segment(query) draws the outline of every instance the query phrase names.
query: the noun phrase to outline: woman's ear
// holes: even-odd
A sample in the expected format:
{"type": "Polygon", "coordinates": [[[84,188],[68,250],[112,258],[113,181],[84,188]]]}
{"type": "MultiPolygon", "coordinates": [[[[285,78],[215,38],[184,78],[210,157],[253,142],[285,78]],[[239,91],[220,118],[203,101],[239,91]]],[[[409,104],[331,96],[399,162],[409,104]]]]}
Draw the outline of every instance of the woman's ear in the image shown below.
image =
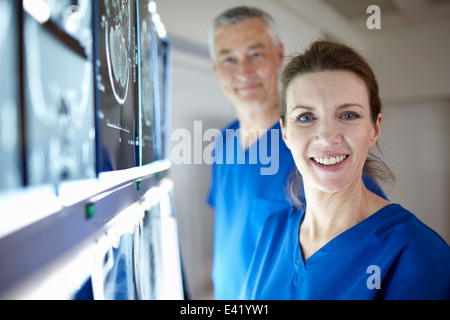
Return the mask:
{"type": "Polygon", "coordinates": [[[375,123],[374,126],[374,134],[372,138],[371,145],[371,146],[375,145],[381,133],[381,129],[382,115],[383,114],[379,113],[375,123]]]}
{"type": "Polygon", "coordinates": [[[280,119],[280,126],[281,130],[282,138],[288,148],[290,149],[286,135],[286,129],[283,123],[283,121],[284,120],[280,119]]]}

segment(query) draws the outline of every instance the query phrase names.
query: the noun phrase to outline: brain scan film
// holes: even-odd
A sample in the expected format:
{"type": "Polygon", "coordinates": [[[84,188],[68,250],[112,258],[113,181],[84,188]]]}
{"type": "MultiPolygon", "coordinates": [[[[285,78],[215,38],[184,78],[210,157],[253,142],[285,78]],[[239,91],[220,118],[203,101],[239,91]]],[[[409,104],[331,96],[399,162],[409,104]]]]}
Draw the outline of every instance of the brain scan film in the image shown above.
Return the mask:
{"type": "Polygon", "coordinates": [[[98,4],[98,58],[96,62],[98,70],[97,79],[97,84],[99,92],[100,109],[98,115],[101,122],[101,135],[102,171],[106,171],[129,168],[138,165],[137,128],[136,124],[138,111],[137,96],[137,50],[136,27],[136,5],[134,1],[122,0],[100,0],[98,4]]]}
{"type": "Polygon", "coordinates": [[[26,156],[27,178],[29,184],[56,183],[66,180],[96,177],[95,112],[93,83],[92,28],[92,11],[88,1],[77,1],[79,13],[78,29],[71,34],[61,17],[69,16],[73,13],[67,13],[65,6],[74,1],[67,2],[62,6],[49,1],[54,16],[61,20],[50,20],[43,24],[38,23],[31,15],[24,13],[23,31],[24,43],[24,71],[25,91],[24,95],[26,136],[26,156]]]}
{"type": "Polygon", "coordinates": [[[153,72],[153,68],[155,43],[155,31],[152,24],[151,15],[148,9],[148,1],[139,1],[139,38],[140,42],[139,51],[140,89],[140,94],[141,116],[140,120],[141,136],[141,163],[145,165],[155,160],[155,137],[154,108],[155,104],[153,72]]]}

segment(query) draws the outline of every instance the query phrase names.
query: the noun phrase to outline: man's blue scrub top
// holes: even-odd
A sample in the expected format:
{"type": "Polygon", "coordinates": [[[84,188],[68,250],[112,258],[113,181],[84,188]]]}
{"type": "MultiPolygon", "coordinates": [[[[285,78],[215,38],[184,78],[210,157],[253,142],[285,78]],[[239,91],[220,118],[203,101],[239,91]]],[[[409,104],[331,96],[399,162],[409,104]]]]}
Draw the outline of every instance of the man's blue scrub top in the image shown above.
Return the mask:
{"type": "MultiPolygon", "coordinates": [[[[279,121],[264,135],[244,152],[240,146],[238,138],[239,121],[235,121],[222,131],[222,136],[218,144],[216,137],[215,160],[212,166],[212,182],[208,202],[215,210],[215,216],[212,277],[214,286],[215,299],[237,299],[246,275],[251,260],[258,235],[267,218],[274,213],[289,208],[290,204],[285,192],[289,175],[296,168],[290,151],[282,139],[279,121]]],[[[373,192],[385,198],[384,194],[373,178],[364,175],[363,180],[367,188],[373,192]]]]}
{"type": "Polygon", "coordinates": [[[386,299],[450,299],[450,249],[443,239],[412,214],[397,204],[390,204],[358,224],[337,236],[304,261],[299,242],[299,229],[305,211],[288,210],[270,217],[262,230],[240,298],[247,299],[386,299]]]}

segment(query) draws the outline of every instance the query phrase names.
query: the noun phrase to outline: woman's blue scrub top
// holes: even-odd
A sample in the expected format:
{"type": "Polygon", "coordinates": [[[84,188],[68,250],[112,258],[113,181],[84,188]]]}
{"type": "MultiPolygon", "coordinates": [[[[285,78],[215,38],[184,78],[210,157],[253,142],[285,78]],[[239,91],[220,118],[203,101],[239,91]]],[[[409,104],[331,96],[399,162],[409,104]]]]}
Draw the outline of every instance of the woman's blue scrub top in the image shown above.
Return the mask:
{"type": "Polygon", "coordinates": [[[299,229],[305,211],[287,210],[282,214],[272,215],[266,223],[260,235],[240,298],[245,299],[265,299],[270,300],[293,299],[450,299],[450,248],[442,238],[424,224],[414,215],[397,204],[390,204],[358,224],[337,236],[304,261],[299,242],[299,229]]]}

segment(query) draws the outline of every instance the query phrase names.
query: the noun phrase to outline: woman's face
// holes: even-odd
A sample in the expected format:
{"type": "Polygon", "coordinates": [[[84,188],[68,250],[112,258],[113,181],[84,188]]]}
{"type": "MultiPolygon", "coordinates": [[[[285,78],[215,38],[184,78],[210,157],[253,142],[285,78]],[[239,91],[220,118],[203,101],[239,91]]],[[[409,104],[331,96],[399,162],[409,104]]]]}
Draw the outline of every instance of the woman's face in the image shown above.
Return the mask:
{"type": "Polygon", "coordinates": [[[381,113],[374,124],[371,115],[367,86],[356,74],[346,71],[326,71],[297,75],[288,86],[286,92],[286,122],[282,127],[284,140],[291,151],[297,167],[302,175],[305,187],[312,187],[327,192],[334,192],[342,190],[356,183],[361,183],[362,170],[370,147],[375,144],[380,133],[381,113]]]}

